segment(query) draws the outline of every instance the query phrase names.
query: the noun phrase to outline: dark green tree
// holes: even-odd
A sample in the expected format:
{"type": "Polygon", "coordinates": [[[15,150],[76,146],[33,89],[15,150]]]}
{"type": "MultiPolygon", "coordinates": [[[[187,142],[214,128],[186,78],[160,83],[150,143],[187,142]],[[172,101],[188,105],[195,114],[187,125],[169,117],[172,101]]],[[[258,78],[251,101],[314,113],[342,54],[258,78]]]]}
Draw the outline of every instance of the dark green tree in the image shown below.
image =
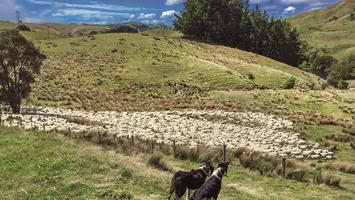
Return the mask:
{"type": "Polygon", "coordinates": [[[248,1],[244,0],[187,0],[185,4],[185,8],[181,15],[176,16],[174,24],[175,28],[181,31],[187,36],[197,39],[200,39],[246,50],[261,54],[297,67],[302,61],[302,55],[300,54],[301,44],[297,30],[293,28],[286,20],[276,19],[270,19],[267,12],[260,10],[258,6],[254,9],[249,9],[248,1]]]}
{"type": "Polygon", "coordinates": [[[11,108],[14,113],[20,113],[20,108],[22,99],[28,97],[31,91],[31,84],[35,82],[34,76],[40,72],[40,68],[45,57],[32,43],[28,41],[16,30],[13,30],[0,33],[0,94],[4,102],[9,104],[11,108]]]}

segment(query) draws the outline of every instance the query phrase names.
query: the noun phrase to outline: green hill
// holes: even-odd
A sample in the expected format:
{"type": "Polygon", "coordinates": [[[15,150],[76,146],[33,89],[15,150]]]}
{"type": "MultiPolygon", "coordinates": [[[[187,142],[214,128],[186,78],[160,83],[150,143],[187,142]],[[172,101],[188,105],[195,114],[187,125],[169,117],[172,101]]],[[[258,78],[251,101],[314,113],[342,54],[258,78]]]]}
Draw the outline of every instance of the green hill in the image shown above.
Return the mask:
{"type": "Polygon", "coordinates": [[[320,47],[325,47],[329,49],[330,53],[336,57],[336,58],[341,59],[351,54],[355,54],[355,1],[351,0],[344,0],[328,8],[324,9],[311,11],[289,19],[292,24],[297,27],[301,34],[301,37],[315,46],[320,47]]]}
{"type": "MultiPolygon", "coordinates": [[[[44,52],[47,57],[31,98],[31,102],[49,105],[60,103],[68,106],[89,108],[101,101],[105,108],[119,107],[127,104],[127,99],[131,99],[135,107],[139,101],[145,105],[151,98],[155,105],[164,102],[168,99],[190,99],[184,97],[190,97],[196,95],[203,95],[210,92],[219,91],[247,90],[256,89],[281,89],[289,78],[296,78],[296,88],[320,88],[323,82],[317,77],[287,65],[259,55],[223,46],[203,43],[183,39],[180,33],[158,28],[139,33],[132,33],[87,35],[74,37],[66,37],[62,34],[53,32],[49,40],[44,25],[31,25],[32,32],[21,32],[44,52]]],[[[0,27],[10,27],[14,24],[5,24],[0,27]]],[[[67,29],[73,30],[72,24],[67,29]]]]}

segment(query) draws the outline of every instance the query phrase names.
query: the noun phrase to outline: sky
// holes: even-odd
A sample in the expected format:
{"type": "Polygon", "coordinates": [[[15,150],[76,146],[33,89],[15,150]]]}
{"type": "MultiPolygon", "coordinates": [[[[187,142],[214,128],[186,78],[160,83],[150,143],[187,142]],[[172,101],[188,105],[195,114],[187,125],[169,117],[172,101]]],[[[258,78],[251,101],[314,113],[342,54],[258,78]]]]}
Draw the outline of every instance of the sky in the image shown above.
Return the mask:
{"type": "MultiPolygon", "coordinates": [[[[26,22],[43,23],[47,22],[62,23],[75,23],[104,24],[121,23],[131,21],[149,24],[165,24],[170,25],[173,19],[174,13],[183,11],[184,0],[0,0],[0,20],[16,21],[16,10],[20,11],[20,17],[22,21],[26,22]]],[[[249,0],[252,7],[258,4],[261,9],[266,10],[274,17],[280,17],[284,18],[313,10],[327,7],[341,0],[249,0]]]]}

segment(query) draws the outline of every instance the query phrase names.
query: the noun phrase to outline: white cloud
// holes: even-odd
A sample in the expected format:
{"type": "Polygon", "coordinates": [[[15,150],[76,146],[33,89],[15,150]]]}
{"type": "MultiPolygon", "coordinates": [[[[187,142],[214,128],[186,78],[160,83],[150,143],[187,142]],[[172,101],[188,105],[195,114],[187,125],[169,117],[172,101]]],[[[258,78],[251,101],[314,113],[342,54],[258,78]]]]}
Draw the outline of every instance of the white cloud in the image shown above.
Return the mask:
{"type": "Polygon", "coordinates": [[[86,19],[96,18],[103,19],[111,19],[115,17],[119,17],[128,18],[133,14],[127,13],[110,12],[104,11],[93,10],[81,9],[61,9],[63,10],[58,10],[58,11],[52,14],[52,16],[80,16],[86,19]]]}
{"type": "Polygon", "coordinates": [[[291,13],[295,13],[296,9],[296,8],[292,6],[288,6],[288,7],[284,9],[284,13],[288,14],[291,13]]]}
{"type": "Polygon", "coordinates": [[[40,5],[44,5],[56,7],[61,7],[61,8],[65,7],[70,8],[79,8],[92,9],[96,9],[112,11],[136,11],[145,10],[145,8],[135,7],[122,6],[118,5],[110,4],[94,3],[90,4],[82,4],[68,3],[56,1],[33,0],[32,0],[25,0],[28,2],[34,4],[40,5]]]}
{"type": "Polygon", "coordinates": [[[156,17],[156,14],[152,13],[144,14],[146,13],[140,13],[137,17],[137,19],[152,19],[156,17]]]}
{"type": "Polygon", "coordinates": [[[185,1],[183,0],[166,0],[166,3],[164,3],[168,6],[170,6],[183,3],[185,1]]]}
{"type": "Polygon", "coordinates": [[[162,12],[161,17],[159,18],[165,19],[163,18],[168,18],[174,16],[174,14],[177,12],[174,10],[168,10],[170,11],[166,11],[162,12]]]}

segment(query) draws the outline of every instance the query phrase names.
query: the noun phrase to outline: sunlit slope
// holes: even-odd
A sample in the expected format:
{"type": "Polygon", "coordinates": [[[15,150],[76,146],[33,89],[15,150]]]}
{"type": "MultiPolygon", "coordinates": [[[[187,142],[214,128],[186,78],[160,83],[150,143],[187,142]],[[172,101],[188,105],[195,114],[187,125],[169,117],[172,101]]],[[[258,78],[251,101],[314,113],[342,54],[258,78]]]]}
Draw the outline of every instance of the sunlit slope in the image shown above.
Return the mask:
{"type": "Polygon", "coordinates": [[[320,47],[324,47],[329,48],[331,54],[340,59],[351,54],[355,54],[355,1],[351,0],[344,0],[328,8],[320,10],[311,11],[289,19],[291,23],[297,27],[301,33],[301,37],[308,41],[313,45],[320,47]]]}
{"type": "Polygon", "coordinates": [[[181,39],[180,33],[159,29],[146,32],[137,34],[102,34],[93,36],[47,39],[39,39],[42,33],[22,32],[25,36],[32,40],[47,56],[42,72],[34,89],[32,101],[51,103],[59,102],[76,106],[82,106],[83,102],[91,102],[89,106],[102,101],[110,104],[126,98],[143,99],[149,98],[166,99],[177,96],[182,97],[218,90],[227,91],[242,89],[250,90],[251,89],[282,88],[289,77],[296,77],[296,88],[319,88],[322,81],[313,75],[301,71],[297,69],[262,56],[240,50],[217,45],[208,44],[181,39]]]}

